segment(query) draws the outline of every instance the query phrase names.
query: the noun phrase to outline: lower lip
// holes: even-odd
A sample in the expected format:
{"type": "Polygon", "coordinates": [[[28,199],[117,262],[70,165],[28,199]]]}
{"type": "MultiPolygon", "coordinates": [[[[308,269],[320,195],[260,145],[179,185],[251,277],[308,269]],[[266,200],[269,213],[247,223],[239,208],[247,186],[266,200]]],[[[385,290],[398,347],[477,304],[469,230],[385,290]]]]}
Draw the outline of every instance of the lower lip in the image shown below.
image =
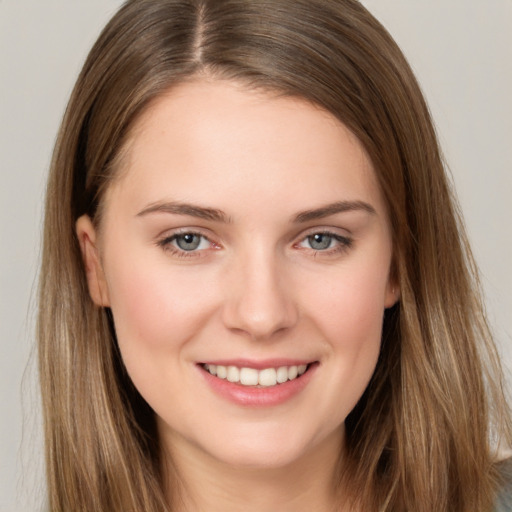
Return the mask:
{"type": "Polygon", "coordinates": [[[313,363],[308,366],[307,371],[298,378],[274,386],[264,387],[258,387],[246,386],[213,376],[200,365],[198,367],[205,380],[215,393],[235,404],[243,406],[256,407],[269,407],[283,404],[301,392],[311,380],[318,366],[318,363],[313,363]]]}

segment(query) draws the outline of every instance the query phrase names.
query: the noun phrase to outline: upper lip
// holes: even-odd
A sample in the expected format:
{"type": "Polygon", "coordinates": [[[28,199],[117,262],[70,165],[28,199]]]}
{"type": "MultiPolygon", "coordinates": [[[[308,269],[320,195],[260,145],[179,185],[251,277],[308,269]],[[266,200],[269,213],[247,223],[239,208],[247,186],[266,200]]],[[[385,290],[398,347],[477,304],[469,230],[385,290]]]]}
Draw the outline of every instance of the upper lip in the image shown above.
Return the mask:
{"type": "Polygon", "coordinates": [[[240,368],[251,368],[259,370],[267,368],[277,368],[285,366],[292,366],[307,365],[316,361],[309,359],[283,358],[276,358],[260,360],[238,358],[236,359],[220,359],[206,360],[198,363],[202,365],[205,364],[221,366],[234,366],[240,368]]]}

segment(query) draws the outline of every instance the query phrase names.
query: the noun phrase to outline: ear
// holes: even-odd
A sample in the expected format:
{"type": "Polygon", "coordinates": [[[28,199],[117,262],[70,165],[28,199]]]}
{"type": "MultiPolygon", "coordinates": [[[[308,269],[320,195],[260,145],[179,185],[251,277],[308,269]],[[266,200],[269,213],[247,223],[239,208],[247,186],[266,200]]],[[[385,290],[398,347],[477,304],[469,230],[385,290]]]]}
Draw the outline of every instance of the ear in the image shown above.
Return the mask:
{"type": "Polygon", "coordinates": [[[89,216],[83,214],[76,222],[75,228],[81,250],[83,260],[88,284],[89,292],[91,298],[96,305],[109,308],[110,304],[108,294],[108,290],[97,246],[97,237],[96,230],[89,216]]]}
{"type": "Polygon", "coordinates": [[[386,291],[386,296],[384,300],[384,308],[387,309],[393,307],[400,299],[400,290],[399,286],[394,283],[391,279],[388,283],[386,291]]]}
{"type": "Polygon", "coordinates": [[[390,266],[387,284],[386,287],[384,302],[385,309],[391,308],[400,300],[401,294],[399,283],[397,267],[396,260],[393,259],[390,266]]]}
{"type": "Polygon", "coordinates": [[[384,305],[386,309],[393,307],[400,299],[400,287],[398,286],[396,278],[391,275],[388,280],[386,287],[385,298],[384,305]]]}

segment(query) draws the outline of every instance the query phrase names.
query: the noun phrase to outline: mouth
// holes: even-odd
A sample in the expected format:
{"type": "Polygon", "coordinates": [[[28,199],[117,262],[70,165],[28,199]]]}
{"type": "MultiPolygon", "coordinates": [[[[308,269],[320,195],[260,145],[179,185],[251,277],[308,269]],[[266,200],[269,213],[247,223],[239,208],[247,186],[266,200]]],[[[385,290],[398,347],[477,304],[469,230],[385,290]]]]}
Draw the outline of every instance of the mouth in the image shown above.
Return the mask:
{"type": "Polygon", "coordinates": [[[206,363],[201,365],[203,369],[211,375],[219,379],[225,380],[233,384],[237,384],[244,387],[255,388],[268,388],[278,386],[294,380],[298,379],[307,372],[314,363],[273,367],[269,367],[258,369],[250,367],[230,365],[210,364],[206,363]]]}
{"type": "Polygon", "coordinates": [[[206,384],[215,394],[236,405],[246,407],[268,407],[283,404],[302,394],[304,390],[314,378],[320,365],[320,361],[281,360],[253,361],[241,360],[200,362],[196,365],[202,375],[206,384]]]}

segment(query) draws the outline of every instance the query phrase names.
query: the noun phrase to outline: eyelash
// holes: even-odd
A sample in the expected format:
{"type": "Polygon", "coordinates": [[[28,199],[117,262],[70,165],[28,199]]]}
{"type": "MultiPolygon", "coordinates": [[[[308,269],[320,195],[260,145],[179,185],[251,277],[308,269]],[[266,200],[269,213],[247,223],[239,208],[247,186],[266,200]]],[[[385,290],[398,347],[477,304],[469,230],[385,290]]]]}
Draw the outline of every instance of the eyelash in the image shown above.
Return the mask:
{"type": "Polygon", "coordinates": [[[173,243],[178,239],[190,235],[199,237],[215,247],[219,247],[202,233],[193,231],[181,231],[165,237],[158,241],[157,240],[157,245],[164,250],[169,252],[173,255],[181,258],[198,257],[202,256],[201,252],[204,252],[204,249],[200,250],[193,250],[187,251],[174,246],[173,243]]]}
{"type": "MultiPolygon", "coordinates": [[[[340,235],[331,231],[325,230],[310,232],[293,246],[301,250],[311,250],[315,256],[319,255],[328,256],[339,254],[347,251],[353,246],[353,239],[349,237],[340,235]],[[329,237],[336,242],[334,247],[323,249],[315,249],[311,247],[307,248],[300,246],[306,241],[317,235],[329,237]]],[[[173,242],[182,237],[189,235],[200,237],[203,240],[205,240],[215,248],[220,247],[202,233],[193,231],[181,231],[165,237],[157,241],[157,245],[166,251],[170,252],[172,255],[180,258],[201,257],[206,249],[194,250],[187,251],[174,246],[173,242]]]]}
{"type": "Polygon", "coordinates": [[[329,237],[331,240],[336,242],[334,247],[323,249],[315,249],[312,247],[306,248],[306,250],[312,250],[315,256],[319,255],[328,256],[343,253],[349,250],[353,245],[353,239],[328,230],[323,230],[321,231],[314,231],[302,238],[295,246],[299,246],[299,248],[304,249],[301,245],[302,244],[315,236],[319,235],[329,237]]]}

